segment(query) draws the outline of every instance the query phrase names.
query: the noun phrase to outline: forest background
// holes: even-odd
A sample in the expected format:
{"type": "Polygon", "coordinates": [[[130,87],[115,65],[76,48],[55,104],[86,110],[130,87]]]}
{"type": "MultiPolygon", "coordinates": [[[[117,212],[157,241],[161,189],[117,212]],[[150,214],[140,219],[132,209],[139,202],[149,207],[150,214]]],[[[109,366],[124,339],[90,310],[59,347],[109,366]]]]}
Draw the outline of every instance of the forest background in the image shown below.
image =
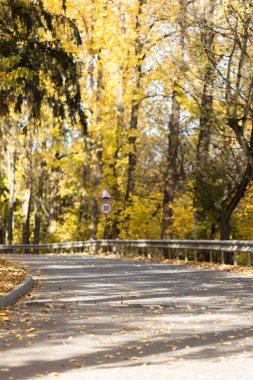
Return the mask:
{"type": "Polygon", "coordinates": [[[30,243],[110,238],[248,239],[253,239],[253,189],[252,185],[253,159],[253,0],[8,0],[0,0],[0,243],[30,243]],[[105,185],[109,188],[113,196],[113,213],[108,216],[108,229],[105,224],[105,217],[99,213],[99,196],[105,185]]]}

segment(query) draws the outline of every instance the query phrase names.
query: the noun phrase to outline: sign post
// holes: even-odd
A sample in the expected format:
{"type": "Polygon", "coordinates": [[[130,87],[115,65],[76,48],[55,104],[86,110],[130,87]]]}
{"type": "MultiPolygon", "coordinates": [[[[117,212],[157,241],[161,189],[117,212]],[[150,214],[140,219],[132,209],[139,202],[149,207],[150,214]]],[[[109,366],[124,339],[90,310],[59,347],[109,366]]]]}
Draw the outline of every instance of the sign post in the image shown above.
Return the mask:
{"type": "Polygon", "coordinates": [[[114,199],[113,198],[110,192],[107,187],[104,187],[100,195],[100,201],[102,202],[106,202],[106,201],[110,202],[114,199]]]}
{"type": "Polygon", "coordinates": [[[99,209],[101,214],[102,213],[106,217],[105,221],[105,225],[104,238],[107,239],[109,238],[109,234],[108,215],[112,212],[113,208],[111,203],[113,199],[113,198],[110,192],[107,187],[104,187],[100,195],[100,204],[99,209]]]}
{"type": "Polygon", "coordinates": [[[100,204],[100,211],[102,214],[107,216],[108,215],[112,212],[112,207],[111,203],[107,202],[104,202],[100,204]]]}

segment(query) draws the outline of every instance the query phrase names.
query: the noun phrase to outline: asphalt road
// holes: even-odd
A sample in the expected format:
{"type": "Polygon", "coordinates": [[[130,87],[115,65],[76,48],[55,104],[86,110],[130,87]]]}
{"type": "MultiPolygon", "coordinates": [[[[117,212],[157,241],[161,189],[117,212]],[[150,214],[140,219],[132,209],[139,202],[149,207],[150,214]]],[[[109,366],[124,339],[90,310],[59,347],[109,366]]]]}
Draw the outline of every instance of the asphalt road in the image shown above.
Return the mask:
{"type": "Polygon", "coordinates": [[[20,255],[14,258],[28,265],[32,274],[40,281],[40,286],[15,306],[10,308],[9,320],[4,326],[0,326],[0,380],[50,379],[69,380],[134,380],[227,379],[253,379],[253,278],[229,274],[212,270],[202,270],[183,266],[154,264],[88,256],[20,255]]]}

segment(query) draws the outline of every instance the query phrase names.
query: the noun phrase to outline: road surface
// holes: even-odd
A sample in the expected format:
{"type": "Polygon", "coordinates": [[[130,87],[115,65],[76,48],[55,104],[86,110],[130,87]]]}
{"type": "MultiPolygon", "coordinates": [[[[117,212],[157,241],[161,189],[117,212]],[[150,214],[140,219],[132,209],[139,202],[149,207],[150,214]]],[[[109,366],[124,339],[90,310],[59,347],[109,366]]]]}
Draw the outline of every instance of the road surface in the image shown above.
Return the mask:
{"type": "Polygon", "coordinates": [[[41,284],[27,297],[10,309],[9,320],[0,329],[0,380],[29,380],[41,378],[48,380],[56,378],[60,380],[131,380],[152,379],[159,380],[238,379],[253,379],[253,278],[212,270],[204,270],[183,266],[155,264],[90,256],[30,255],[17,255],[14,260],[27,264],[30,271],[41,284]]]}

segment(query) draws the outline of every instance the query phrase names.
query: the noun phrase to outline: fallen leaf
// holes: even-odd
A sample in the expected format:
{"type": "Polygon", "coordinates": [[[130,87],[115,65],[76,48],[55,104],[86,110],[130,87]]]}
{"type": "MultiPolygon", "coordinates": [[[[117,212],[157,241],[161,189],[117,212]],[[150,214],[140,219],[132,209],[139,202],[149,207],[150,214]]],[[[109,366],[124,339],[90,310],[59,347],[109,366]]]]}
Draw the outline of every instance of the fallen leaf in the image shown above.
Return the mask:
{"type": "Polygon", "coordinates": [[[35,328],[28,328],[30,329],[26,329],[25,332],[31,332],[35,331],[35,328]]]}
{"type": "Polygon", "coordinates": [[[16,338],[21,341],[22,339],[23,341],[23,336],[20,334],[15,335],[16,338]]]}

